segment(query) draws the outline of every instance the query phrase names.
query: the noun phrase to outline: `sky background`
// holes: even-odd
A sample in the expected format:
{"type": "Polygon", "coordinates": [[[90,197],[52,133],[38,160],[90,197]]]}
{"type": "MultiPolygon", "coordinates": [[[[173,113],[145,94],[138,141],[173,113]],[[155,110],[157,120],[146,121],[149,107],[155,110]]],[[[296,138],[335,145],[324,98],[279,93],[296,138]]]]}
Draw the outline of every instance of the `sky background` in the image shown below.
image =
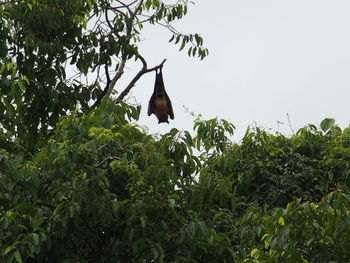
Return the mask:
{"type": "MultiPolygon", "coordinates": [[[[350,1],[346,0],[219,0],[215,1],[196,1],[196,5],[191,5],[187,16],[175,24],[177,29],[184,33],[200,33],[204,40],[204,46],[209,49],[209,56],[202,60],[187,56],[187,50],[179,52],[179,47],[167,42],[172,35],[166,29],[158,26],[145,27],[139,50],[146,59],[150,67],[157,65],[167,57],[163,70],[165,86],[174,108],[175,118],[169,125],[165,123],[159,124],[155,116],[147,117],[148,101],[153,91],[155,72],[143,76],[132,90],[130,102],[137,102],[143,106],[139,123],[148,127],[150,133],[164,133],[175,127],[181,130],[192,130],[194,117],[183,108],[202,116],[204,120],[216,117],[225,119],[236,125],[236,133],[232,139],[239,142],[248,126],[256,124],[274,132],[278,130],[286,135],[293,134],[288,123],[287,113],[290,118],[291,125],[295,131],[310,123],[318,125],[323,118],[330,117],[335,118],[337,123],[343,128],[349,126],[350,70],[350,1]]],[[[141,67],[140,63],[127,65],[124,81],[127,83],[141,67]]],[[[120,90],[124,85],[122,81],[116,88],[120,90]]]]}

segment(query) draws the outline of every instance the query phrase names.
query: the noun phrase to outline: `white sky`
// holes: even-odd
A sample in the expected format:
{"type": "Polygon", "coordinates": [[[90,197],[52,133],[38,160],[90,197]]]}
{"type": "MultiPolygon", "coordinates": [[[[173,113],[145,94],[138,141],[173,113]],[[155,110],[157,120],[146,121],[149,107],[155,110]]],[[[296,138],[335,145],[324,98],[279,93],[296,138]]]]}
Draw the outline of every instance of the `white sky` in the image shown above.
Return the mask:
{"type": "MultiPolygon", "coordinates": [[[[291,124],[295,131],[309,123],[318,125],[323,118],[330,117],[335,118],[337,123],[344,128],[349,125],[350,70],[350,0],[231,0],[201,1],[197,0],[196,5],[190,7],[188,15],[175,26],[184,33],[200,33],[204,38],[204,45],[209,48],[210,55],[202,61],[187,56],[187,51],[178,52],[179,47],[167,42],[171,36],[165,28],[149,27],[144,30],[140,51],[148,62],[150,67],[158,64],[167,57],[163,70],[165,86],[173,104],[175,119],[168,124],[158,124],[155,116],[147,117],[148,101],[153,91],[155,72],[143,76],[132,90],[132,95],[143,107],[139,123],[148,127],[151,133],[159,132],[164,133],[173,128],[192,130],[193,119],[183,106],[207,119],[215,117],[223,118],[233,123],[236,127],[235,141],[240,140],[248,126],[256,123],[260,126],[280,131],[287,135],[291,134],[286,114],[289,113],[291,124]],[[284,124],[278,125],[278,120],[284,124]]],[[[142,66],[138,64],[128,64],[126,71],[126,83],[142,66]]],[[[119,90],[126,85],[120,82],[119,90]]]]}

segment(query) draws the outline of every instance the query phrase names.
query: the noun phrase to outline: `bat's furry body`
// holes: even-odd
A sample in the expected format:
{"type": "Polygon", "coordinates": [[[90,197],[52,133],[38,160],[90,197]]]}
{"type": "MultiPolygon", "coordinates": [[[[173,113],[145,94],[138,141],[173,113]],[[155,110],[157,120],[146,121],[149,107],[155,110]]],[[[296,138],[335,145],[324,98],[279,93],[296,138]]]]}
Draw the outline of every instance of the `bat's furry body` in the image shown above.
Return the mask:
{"type": "Polygon", "coordinates": [[[148,115],[155,114],[158,119],[158,123],[166,122],[169,123],[168,119],[169,115],[171,119],[174,119],[174,115],[171,102],[170,99],[165,90],[162,73],[161,69],[160,68],[159,73],[156,70],[156,79],[154,89],[154,91],[150,99],[148,107],[148,115]]]}

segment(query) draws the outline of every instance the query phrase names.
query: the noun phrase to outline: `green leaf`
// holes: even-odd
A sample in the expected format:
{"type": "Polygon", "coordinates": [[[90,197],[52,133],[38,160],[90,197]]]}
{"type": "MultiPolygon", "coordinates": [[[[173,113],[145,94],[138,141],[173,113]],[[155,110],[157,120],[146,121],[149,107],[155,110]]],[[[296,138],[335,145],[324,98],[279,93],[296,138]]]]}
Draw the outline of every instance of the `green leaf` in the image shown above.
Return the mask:
{"type": "Polygon", "coordinates": [[[180,45],[179,51],[180,51],[184,48],[186,43],[185,39],[183,39],[182,42],[181,47],[180,45]]]}
{"type": "Polygon", "coordinates": [[[62,203],[64,202],[60,203],[59,203],[55,209],[53,213],[53,215],[59,215],[66,207],[66,203],[62,203]]]}
{"type": "Polygon", "coordinates": [[[251,257],[254,257],[258,252],[259,254],[259,249],[255,248],[251,251],[251,254],[250,252],[251,257]]]}
{"type": "Polygon", "coordinates": [[[180,41],[181,37],[181,35],[178,35],[175,40],[175,44],[176,44],[180,41]]]}
{"type": "Polygon", "coordinates": [[[199,46],[201,45],[201,37],[197,34],[195,34],[196,45],[199,46]]]}
{"type": "Polygon", "coordinates": [[[281,216],[278,221],[279,224],[283,226],[285,225],[285,222],[283,217],[281,216]]]}
{"type": "Polygon", "coordinates": [[[169,199],[168,202],[169,202],[169,206],[172,208],[174,208],[176,203],[174,199],[169,199]]]}
{"type": "Polygon", "coordinates": [[[261,241],[263,241],[271,234],[266,233],[268,234],[264,234],[261,239],[261,241]]]}
{"type": "Polygon", "coordinates": [[[192,47],[193,49],[192,45],[188,50],[188,56],[191,56],[192,52],[192,47]]]}
{"type": "Polygon", "coordinates": [[[89,9],[92,9],[92,5],[91,0],[86,0],[87,3],[89,7],[89,9]]]}
{"type": "Polygon", "coordinates": [[[197,51],[197,47],[196,47],[194,48],[193,48],[192,52],[192,56],[195,56],[197,51]]]}
{"type": "Polygon", "coordinates": [[[170,195],[170,197],[176,200],[180,200],[180,196],[178,194],[174,193],[170,195]]]}
{"type": "Polygon", "coordinates": [[[217,213],[216,213],[213,218],[213,220],[216,220],[222,216],[226,214],[226,212],[221,211],[217,213]]]}
{"type": "Polygon", "coordinates": [[[122,206],[127,204],[131,202],[131,200],[130,199],[126,199],[121,201],[120,202],[121,207],[122,206]]]}
{"type": "Polygon", "coordinates": [[[264,242],[264,248],[267,249],[270,247],[270,243],[266,240],[264,242]]]}
{"type": "Polygon", "coordinates": [[[335,119],[331,118],[326,118],[321,122],[320,126],[323,132],[325,132],[331,128],[335,125],[335,119]]]}
{"type": "Polygon", "coordinates": [[[14,253],[14,256],[17,262],[19,263],[23,263],[21,255],[19,251],[17,249],[14,253]]]}
{"type": "Polygon", "coordinates": [[[37,233],[32,233],[33,242],[35,246],[38,246],[39,244],[39,237],[37,233]]]}
{"type": "Polygon", "coordinates": [[[25,230],[28,230],[28,228],[22,224],[19,224],[16,226],[25,230]]]}
{"type": "Polygon", "coordinates": [[[4,252],[4,255],[6,255],[11,251],[14,249],[15,249],[17,244],[16,243],[6,248],[4,252]]]}

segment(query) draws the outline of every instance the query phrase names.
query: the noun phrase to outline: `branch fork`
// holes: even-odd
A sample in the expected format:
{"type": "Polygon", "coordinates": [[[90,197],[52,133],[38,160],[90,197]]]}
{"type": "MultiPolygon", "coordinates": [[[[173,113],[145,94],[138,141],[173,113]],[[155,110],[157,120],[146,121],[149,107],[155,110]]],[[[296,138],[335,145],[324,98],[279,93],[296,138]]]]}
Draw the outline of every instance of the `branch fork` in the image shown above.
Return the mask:
{"type": "Polygon", "coordinates": [[[139,59],[140,59],[143,65],[142,69],[139,71],[129,84],[121,93],[118,97],[117,100],[123,100],[124,98],[130,91],[143,74],[156,70],[162,68],[166,60],[165,58],[159,65],[151,68],[148,68],[146,60],[140,55],[139,54],[139,59]]]}
{"type": "MultiPolygon", "coordinates": [[[[111,81],[109,75],[108,71],[108,67],[107,64],[105,68],[107,79],[107,83],[105,88],[97,99],[89,109],[86,113],[88,113],[97,107],[105,97],[105,99],[109,98],[112,91],[115,85],[120,78],[124,72],[125,65],[126,63],[126,59],[123,59],[120,64],[117,65],[117,69],[118,69],[115,76],[114,76],[112,80],[111,81]]],[[[141,61],[143,65],[141,69],[131,81],[128,85],[120,94],[117,98],[117,102],[124,99],[125,97],[135,85],[138,80],[146,73],[162,68],[166,60],[165,58],[159,65],[149,68],[148,67],[146,60],[140,55],[138,55],[138,57],[141,61]]]]}

